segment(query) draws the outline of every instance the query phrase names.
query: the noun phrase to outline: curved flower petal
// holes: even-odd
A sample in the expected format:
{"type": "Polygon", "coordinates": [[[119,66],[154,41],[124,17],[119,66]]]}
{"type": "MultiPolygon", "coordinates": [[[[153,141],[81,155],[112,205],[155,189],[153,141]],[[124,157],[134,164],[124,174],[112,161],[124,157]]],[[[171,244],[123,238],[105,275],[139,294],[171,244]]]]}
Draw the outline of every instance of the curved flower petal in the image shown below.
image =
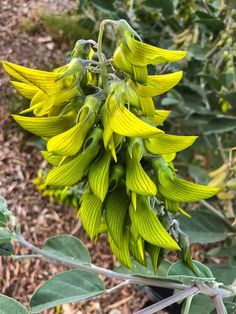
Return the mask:
{"type": "Polygon", "coordinates": [[[183,150],[190,146],[194,143],[197,138],[197,136],[182,136],[167,134],[160,134],[152,138],[145,139],[144,142],[146,147],[150,153],[158,155],[175,153],[183,150]]]}
{"type": "Polygon", "coordinates": [[[126,184],[127,188],[133,192],[134,192],[141,195],[156,195],[157,191],[156,185],[154,183],[149,177],[144,170],[141,165],[139,161],[130,158],[129,154],[127,154],[126,159],[126,184]]]}
{"type": "Polygon", "coordinates": [[[105,152],[100,158],[98,161],[94,161],[89,170],[88,177],[89,184],[91,189],[96,197],[100,199],[103,202],[105,198],[108,190],[109,184],[109,170],[111,157],[110,152],[105,152]]]}
{"type": "Polygon", "coordinates": [[[32,117],[16,115],[12,115],[13,119],[22,127],[28,131],[36,135],[43,137],[51,137],[56,135],[67,130],[73,126],[74,124],[74,116],[70,114],[67,114],[69,115],[50,117],[32,117]]]}
{"type": "Polygon", "coordinates": [[[128,213],[129,207],[129,199],[126,193],[125,189],[122,189],[118,188],[108,196],[106,203],[105,213],[106,223],[110,234],[117,247],[119,248],[121,243],[124,236],[124,231],[126,223],[126,218],[128,213]]]}
{"type": "Polygon", "coordinates": [[[139,196],[137,200],[137,208],[135,211],[131,203],[129,210],[132,223],[134,224],[140,234],[143,238],[143,239],[152,244],[163,248],[170,249],[174,249],[178,250],[180,249],[178,245],[174,239],[170,235],[166,230],[159,220],[156,214],[152,208],[151,208],[149,203],[145,196],[139,196]]]}
{"type": "Polygon", "coordinates": [[[135,39],[130,35],[126,38],[130,52],[127,56],[127,60],[132,64],[136,65],[159,64],[167,62],[174,62],[180,60],[186,56],[187,52],[183,51],[171,50],[162,49],[142,42],[135,39]]]}
{"type": "Polygon", "coordinates": [[[68,186],[73,185],[82,179],[87,172],[89,166],[91,162],[97,155],[99,151],[100,147],[98,146],[94,146],[81,153],[81,154],[70,161],[57,167],[52,169],[48,174],[47,178],[46,179],[46,184],[50,185],[61,186],[68,186]]]}
{"type": "Polygon", "coordinates": [[[21,95],[28,99],[32,99],[36,93],[37,93],[39,89],[35,86],[30,84],[14,81],[10,81],[10,82],[16,89],[21,95]]]}
{"type": "Polygon", "coordinates": [[[102,201],[98,198],[90,191],[85,191],[82,196],[81,199],[82,203],[78,214],[81,219],[84,228],[92,240],[93,239],[98,235],[99,228],[101,223],[102,213],[102,201]]]}
{"type": "Polygon", "coordinates": [[[163,133],[163,131],[152,126],[146,123],[140,119],[138,118],[126,108],[124,107],[121,109],[119,105],[116,102],[112,96],[111,100],[108,105],[109,115],[111,127],[113,131],[121,135],[125,136],[134,137],[132,136],[146,137],[153,136],[160,133],[163,133]]]}
{"type": "Polygon", "coordinates": [[[217,194],[221,189],[222,188],[216,187],[211,187],[197,184],[183,180],[178,178],[174,178],[174,180],[169,179],[167,184],[166,182],[165,186],[161,185],[163,184],[158,184],[158,189],[161,194],[168,199],[172,201],[179,202],[193,202],[212,197],[213,196],[217,194]]]}
{"type": "Polygon", "coordinates": [[[55,72],[50,72],[33,69],[18,65],[8,62],[4,61],[3,63],[2,61],[3,66],[7,73],[23,83],[29,83],[37,87],[43,91],[48,94],[53,94],[58,92],[62,89],[63,85],[62,81],[55,81],[59,78],[60,74],[55,72]]]}

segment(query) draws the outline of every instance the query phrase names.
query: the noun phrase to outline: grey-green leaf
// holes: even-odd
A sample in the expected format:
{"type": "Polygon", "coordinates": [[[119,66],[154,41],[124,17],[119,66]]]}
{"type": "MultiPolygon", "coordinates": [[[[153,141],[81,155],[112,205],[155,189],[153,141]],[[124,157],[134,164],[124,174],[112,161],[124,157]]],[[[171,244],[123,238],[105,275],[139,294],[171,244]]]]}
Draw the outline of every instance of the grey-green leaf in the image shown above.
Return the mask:
{"type": "Polygon", "coordinates": [[[217,282],[221,282],[226,285],[230,285],[236,278],[236,267],[234,267],[228,264],[214,264],[210,265],[207,265],[211,270],[216,279],[217,282]]]}
{"type": "Polygon", "coordinates": [[[198,210],[194,211],[187,212],[191,215],[190,219],[184,216],[179,216],[178,219],[180,223],[181,230],[185,232],[189,237],[190,243],[201,243],[201,244],[218,242],[223,240],[227,238],[227,229],[225,224],[220,218],[213,214],[209,212],[202,210],[198,210]]]}
{"type": "Polygon", "coordinates": [[[60,235],[54,236],[48,239],[45,244],[43,248],[43,251],[47,251],[47,253],[53,254],[56,258],[60,258],[63,262],[86,263],[86,264],[91,263],[91,260],[90,255],[85,245],[77,238],[71,235],[65,235],[67,234],[63,235],[60,235]]]}
{"type": "Polygon", "coordinates": [[[5,230],[0,230],[0,244],[8,242],[10,242],[12,238],[12,235],[9,231],[5,230]]]}
{"type": "Polygon", "coordinates": [[[30,307],[31,313],[38,313],[44,310],[63,304],[73,302],[77,302],[88,299],[103,293],[105,289],[104,285],[97,275],[89,272],[76,269],[63,272],[55,276],[51,279],[47,281],[40,287],[36,290],[32,297],[30,301],[30,307]]]}
{"type": "Polygon", "coordinates": [[[17,301],[9,297],[4,295],[0,295],[0,314],[29,314],[29,313],[26,308],[17,301]]]}
{"type": "Polygon", "coordinates": [[[206,266],[198,261],[194,260],[192,261],[194,266],[195,272],[195,273],[182,261],[181,260],[172,264],[168,270],[167,277],[180,280],[185,284],[191,284],[192,280],[203,281],[214,281],[215,278],[214,278],[212,273],[210,269],[206,266]]]}

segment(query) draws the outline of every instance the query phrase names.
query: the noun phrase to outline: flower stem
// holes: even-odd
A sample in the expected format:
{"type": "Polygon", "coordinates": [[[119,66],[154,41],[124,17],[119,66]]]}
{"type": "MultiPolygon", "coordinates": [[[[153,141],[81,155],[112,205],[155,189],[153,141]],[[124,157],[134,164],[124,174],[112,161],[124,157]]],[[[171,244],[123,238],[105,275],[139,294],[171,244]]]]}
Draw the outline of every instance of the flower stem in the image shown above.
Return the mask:
{"type": "Polygon", "coordinates": [[[101,22],[99,31],[98,40],[98,45],[97,49],[98,53],[98,57],[100,66],[101,76],[103,86],[105,94],[108,95],[109,90],[108,81],[107,79],[108,75],[106,66],[106,62],[103,57],[102,48],[102,41],[104,30],[105,25],[113,22],[112,20],[106,19],[101,22]]]}

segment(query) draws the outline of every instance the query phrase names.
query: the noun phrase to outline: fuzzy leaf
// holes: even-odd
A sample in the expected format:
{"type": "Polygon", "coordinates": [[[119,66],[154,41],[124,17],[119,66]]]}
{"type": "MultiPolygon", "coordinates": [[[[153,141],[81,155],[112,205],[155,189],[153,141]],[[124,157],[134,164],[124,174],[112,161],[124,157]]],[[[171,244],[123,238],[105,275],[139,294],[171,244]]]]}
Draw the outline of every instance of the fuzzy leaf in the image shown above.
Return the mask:
{"type": "Polygon", "coordinates": [[[30,314],[27,310],[22,304],[15,300],[7,296],[0,294],[0,313],[3,314],[14,314],[12,313],[19,314],[30,314]]]}
{"type": "MultiPolygon", "coordinates": [[[[63,304],[73,302],[78,302],[98,295],[104,292],[105,288],[103,283],[97,275],[90,272],[85,271],[77,269],[66,271],[58,274],[52,278],[47,281],[36,290],[33,295],[30,301],[30,307],[31,313],[39,313],[47,309],[63,304]]],[[[19,313],[17,312],[10,312],[13,313],[19,313]]]]}
{"type": "Polygon", "coordinates": [[[71,235],[65,234],[61,234],[63,235],[57,235],[50,238],[46,241],[42,249],[42,251],[46,252],[57,258],[60,258],[64,263],[69,262],[75,262],[83,264],[90,264],[91,260],[90,255],[85,245],[77,238],[71,235]]]}

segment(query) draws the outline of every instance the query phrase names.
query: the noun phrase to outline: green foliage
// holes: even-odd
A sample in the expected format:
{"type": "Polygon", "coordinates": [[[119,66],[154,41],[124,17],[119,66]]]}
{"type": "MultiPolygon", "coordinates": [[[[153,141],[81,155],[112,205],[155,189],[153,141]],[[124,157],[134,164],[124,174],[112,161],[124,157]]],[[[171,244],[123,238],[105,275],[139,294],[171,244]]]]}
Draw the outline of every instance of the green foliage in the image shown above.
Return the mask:
{"type": "Polygon", "coordinates": [[[226,225],[224,221],[217,216],[210,212],[205,210],[198,210],[196,211],[190,211],[191,219],[184,216],[179,216],[178,219],[180,223],[181,229],[188,235],[190,243],[201,243],[201,244],[218,242],[226,239],[228,235],[231,231],[226,225]]]}
{"type": "Polygon", "coordinates": [[[61,259],[64,263],[68,262],[83,263],[91,263],[90,256],[90,255],[86,247],[79,239],[74,237],[70,235],[57,235],[59,236],[54,236],[48,239],[44,245],[42,249],[42,250],[48,254],[53,257],[54,256],[61,259]]]}
{"type": "Polygon", "coordinates": [[[76,269],[72,270],[66,271],[55,276],[37,289],[32,297],[30,301],[30,307],[31,313],[38,313],[46,309],[59,305],[71,302],[76,302],[90,298],[96,296],[105,292],[105,288],[103,283],[96,274],[76,269]]]}
{"type": "Polygon", "coordinates": [[[3,314],[15,313],[20,314],[29,314],[29,313],[25,307],[15,300],[11,298],[4,295],[0,295],[0,313],[3,314]]]}

